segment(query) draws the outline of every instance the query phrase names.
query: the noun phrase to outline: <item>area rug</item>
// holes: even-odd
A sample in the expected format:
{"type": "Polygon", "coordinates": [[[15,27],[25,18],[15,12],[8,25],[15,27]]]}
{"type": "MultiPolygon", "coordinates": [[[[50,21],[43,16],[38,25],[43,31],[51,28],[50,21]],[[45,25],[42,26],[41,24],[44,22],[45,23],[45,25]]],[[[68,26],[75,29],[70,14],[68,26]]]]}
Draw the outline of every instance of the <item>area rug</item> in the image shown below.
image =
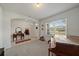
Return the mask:
{"type": "Polygon", "coordinates": [[[15,42],[16,44],[24,42],[31,40],[32,39],[28,39],[26,40],[20,40],[15,42]]]}

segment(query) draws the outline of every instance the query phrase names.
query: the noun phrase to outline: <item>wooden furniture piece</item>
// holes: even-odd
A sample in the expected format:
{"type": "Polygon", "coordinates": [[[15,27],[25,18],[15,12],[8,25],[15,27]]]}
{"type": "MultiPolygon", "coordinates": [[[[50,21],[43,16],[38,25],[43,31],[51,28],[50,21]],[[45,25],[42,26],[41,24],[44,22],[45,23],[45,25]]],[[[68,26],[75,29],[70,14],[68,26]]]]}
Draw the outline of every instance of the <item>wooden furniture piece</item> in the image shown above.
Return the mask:
{"type": "Polygon", "coordinates": [[[39,40],[44,41],[45,41],[45,40],[44,36],[41,36],[39,40]]]}
{"type": "Polygon", "coordinates": [[[23,38],[24,40],[24,35],[20,30],[19,32],[15,34],[14,32],[13,37],[13,42],[15,37],[16,39],[17,42],[17,37],[20,36],[22,41],[23,38]]]}
{"type": "Polygon", "coordinates": [[[17,27],[16,29],[15,27],[15,34],[14,32],[12,36],[13,38],[13,42],[15,37],[17,42],[18,36],[22,38],[20,38],[21,40],[24,39],[24,33],[22,33],[22,28],[21,27],[17,27]]]}
{"type": "Polygon", "coordinates": [[[4,48],[0,48],[0,56],[4,56],[4,48]]]}
{"type": "Polygon", "coordinates": [[[50,57],[50,52],[53,53],[54,53],[58,56],[79,56],[79,45],[70,44],[66,43],[62,43],[56,42],[56,47],[54,48],[49,48],[48,50],[48,54],[50,57]]]}

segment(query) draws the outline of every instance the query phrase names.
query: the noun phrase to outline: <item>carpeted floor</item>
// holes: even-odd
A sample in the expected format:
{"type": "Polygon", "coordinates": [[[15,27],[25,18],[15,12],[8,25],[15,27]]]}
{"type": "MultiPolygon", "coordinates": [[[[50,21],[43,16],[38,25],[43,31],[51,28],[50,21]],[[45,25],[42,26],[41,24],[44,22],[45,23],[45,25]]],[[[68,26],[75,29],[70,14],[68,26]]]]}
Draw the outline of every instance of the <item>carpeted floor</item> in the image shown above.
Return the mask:
{"type": "Polygon", "coordinates": [[[45,41],[35,40],[32,40],[25,42],[17,44],[18,45],[13,46],[13,47],[6,50],[5,51],[5,56],[47,56],[48,54],[48,43],[45,41]]]}

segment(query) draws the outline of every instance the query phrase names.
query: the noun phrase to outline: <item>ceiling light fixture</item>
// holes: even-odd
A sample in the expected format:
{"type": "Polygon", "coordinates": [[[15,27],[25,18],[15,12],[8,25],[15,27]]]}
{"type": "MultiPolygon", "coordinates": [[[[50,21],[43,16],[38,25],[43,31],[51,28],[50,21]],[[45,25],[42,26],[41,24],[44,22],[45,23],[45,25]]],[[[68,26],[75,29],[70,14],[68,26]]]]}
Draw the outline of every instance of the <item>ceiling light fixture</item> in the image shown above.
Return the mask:
{"type": "Polygon", "coordinates": [[[39,8],[41,5],[40,3],[36,3],[35,6],[39,8]]]}

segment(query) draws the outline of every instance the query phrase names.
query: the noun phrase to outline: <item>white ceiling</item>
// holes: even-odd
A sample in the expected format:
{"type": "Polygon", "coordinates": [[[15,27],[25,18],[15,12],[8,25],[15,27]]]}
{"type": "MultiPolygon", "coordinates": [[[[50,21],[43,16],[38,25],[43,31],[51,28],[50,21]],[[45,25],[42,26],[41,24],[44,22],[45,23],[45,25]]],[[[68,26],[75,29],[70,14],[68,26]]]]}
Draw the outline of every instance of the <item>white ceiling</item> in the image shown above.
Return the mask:
{"type": "Polygon", "coordinates": [[[28,16],[32,18],[40,20],[41,19],[45,18],[49,16],[54,15],[58,13],[62,12],[75,7],[79,5],[78,3],[44,3],[38,8],[35,7],[34,3],[3,3],[1,4],[5,10],[9,10],[13,12],[14,12],[25,15],[26,16],[28,16]]]}

